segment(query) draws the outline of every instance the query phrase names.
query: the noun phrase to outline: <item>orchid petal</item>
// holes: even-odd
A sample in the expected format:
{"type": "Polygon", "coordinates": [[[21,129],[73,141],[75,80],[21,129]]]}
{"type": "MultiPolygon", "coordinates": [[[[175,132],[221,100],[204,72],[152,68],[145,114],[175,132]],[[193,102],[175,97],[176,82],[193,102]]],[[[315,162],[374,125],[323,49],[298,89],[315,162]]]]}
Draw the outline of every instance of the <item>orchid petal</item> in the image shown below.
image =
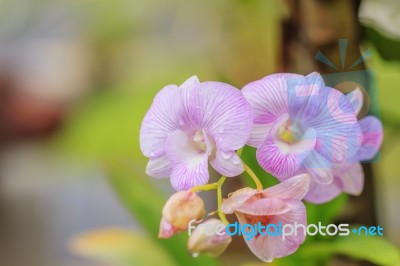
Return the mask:
{"type": "Polygon", "coordinates": [[[362,131],[362,142],[361,147],[355,156],[356,160],[362,161],[365,160],[371,160],[377,153],[382,143],[383,137],[383,130],[381,122],[375,117],[371,116],[367,116],[359,121],[362,131]]]}
{"type": "Polygon", "coordinates": [[[311,128],[306,131],[301,140],[293,144],[289,144],[281,140],[276,135],[279,128],[286,122],[288,118],[287,114],[283,114],[278,120],[271,130],[270,134],[262,145],[256,151],[257,160],[264,169],[277,177],[278,179],[283,180],[297,174],[304,159],[310,151],[312,151],[316,142],[316,136],[315,131],[311,128]]]}
{"type": "Polygon", "coordinates": [[[143,153],[146,157],[160,157],[164,152],[165,142],[169,133],[174,131],[179,128],[179,121],[181,121],[183,115],[181,105],[182,102],[180,89],[175,85],[168,85],[161,90],[156,96],[149,110],[143,119],[140,131],[140,146],[143,153]]]}
{"type": "Polygon", "coordinates": [[[232,193],[227,199],[223,199],[222,206],[221,204],[221,209],[224,213],[228,214],[232,214],[235,210],[235,209],[239,207],[246,202],[246,201],[257,193],[257,190],[250,188],[246,187],[238,190],[232,193]]]}
{"type": "Polygon", "coordinates": [[[180,85],[179,88],[185,90],[195,89],[198,90],[199,88],[200,82],[197,76],[195,75],[189,78],[180,85]]]}
{"type": "Polygon", "coordinates": [[[303,162],[302,167],[310,176],[312,180],[318,183],[325,184],[329,184],[333,182],[332,163],[325,158],[316,151],[311,151],[303,162]]]}
{"type": "Polygon", "coordinates": [[[277,74],[270,75],[262,79],[247,84],[242,90],[243,95],[251,105],[253,110],[254,124],[253,131],[249,139],[248,144],[255,147],[263,143],[264,139],[268,134],[268,130],[273,122],[274,123],[283,113],[288,113],[289,109],[288,105],[286,81],[287,79],[297,77],[302,77],[301,75],[285,73],[277,74]]]}
{"type": "MultiPolygon", "coordinates": [[[[266,262],[272,262],[276,258],[287,256],[295,252],[304,241],[305,239],[305,232],[299,227],[297,235],[293,234],[289,236],[286,236],[285,240],[278,236],[271,236],[267,235],[254,237],[250,240],[245,240],[250,249],[257,257],[266,262]]],[[[293,224],[295,223],[307,226],[306,215],[306,210],[304,205],[301,201],[293,200],[286,201],[292,210],[280,215],[268,216],[270,220],[269,224],[277,224],[282,221],[283,226],[286,224],[293,224]]],[[[248,223],[244,214],[240,213],[237,213],[238,220],[242,224],[248,223]]]]}
{"type": "Polygon", "coordinates": [[[214,169],[218,171],[221,174],[225,176],[230,177],[236,176],[240,174],[244,171],[244,167],[240,158],[236,153],[235,151],[225,152],[223,152],[219,150],[217,150],[215,158],[210,161],[210,162],[214,169]]]}
{"type": "Polygon", "coordinates": [[[166,178],[170,176],[171,172],[171,163],[169,159],[165,156],[161,156],[157,158],[150,158],[146,168],[146,173],[150,176],[157,178],[166,178]]]}
{"type": "Polygon", "coordinates": [[[252,123],[252,112],[250,104],[246,101],[241,92],[236,88],[227,84],[219,82],[205,82],[193,87],[187,86],[183,93],[184,105],[185,110],[190,122],[190,126],[194,128],[202,128],[209,134],[216,143],[218,149],[225,150],[236,150],[244,146],[248,139],[251,131],[252,123]]]}
{"type": "Polygon", "coordinates": [[[324,203],[330,201],[336,197],[342,192],[345,192],[352,195],[358,195],[362,192],[364,181],[364,176],[361,164],[357,163],[336,163],[332,165],[332,169],[334,176],[334,181],[330,184],[322,184],[315,182],[311,183],[310,189],[305,198],[308,201],[313,203],[318,204],[324,203]]]}
{"type": "Polygon", "coordinates": [[[172,186],[176,191],[188,190],[196,186],[201,185],[207,184],[208,180],[209,180],[208,163],[207,157],[203,157],[202,160],[198,160],[194,162],[188,161],[189,162],[184,162],[174,165],[170,178],[172,186]]]}
{"type": "Polygon", "coordinates": [[[362,167],[360,163],[351,163],[349,167],[347,167],[348,170],[344,173],[339,176],[338,174],[337,176],[341,183],[342,190],[347,193],[353,195],[360,195],[363,189],[364,185],[364,175],[362,167]]]}
{"type": "Polygon", "coordinates": [[[335,180],[330,184],[323,184],[313,181],[310,185],[310,189],[306,196],[305,195],[305,200],[315,204],[320,204],[325,203],[330,201],[339,195],[342,191],[337,181],[335,180]]]}
{"type": "Polygon", "coordinates": [[[321,145],[318,150],[325,158],[329,158],[333,162],[342,162],[354,156],[359,148],[361,143],[361,129],[358,123],[356,115],[351,104],[343,94],[337,90],[331,89],[329,92],[327,100],[327,107],[322,112],[321,119],[325,119],[325,122],[315,126],[320,137],[318,138],[321,145]]]}
{"type": "Polygon", "coordinates": [[[200,154],[197,149],[192,145],[191,141],[186,133],[180,130],[177,130],[168,136],[166,144],[166,154],[171,161],[172,165],[171,180],[172,187],[176,190],[187,190],[195,186],[206,184],[209,178],[208,167],[208,154],[204,152],[200,154]]]}
{"type": "Polygon", "coordinates": [[[310,176],[306,174],[302,174],[290,178],[281,183],[274,186],[268,188],[262,192],[263,196],[281,199],[296,199],[301,200],[309,190],[310,182],[310,176]]]}
{"type": "Polygon", "coordinates": [[[272,215],[276,215],[285,213],[289,211],[290,209],[288,205],[282,200],[275,198],[256,198],[255,200],[251,200],[240,206],[236,208],[236,211],[246,214],[251,215],[257,216],[272,215]]]}

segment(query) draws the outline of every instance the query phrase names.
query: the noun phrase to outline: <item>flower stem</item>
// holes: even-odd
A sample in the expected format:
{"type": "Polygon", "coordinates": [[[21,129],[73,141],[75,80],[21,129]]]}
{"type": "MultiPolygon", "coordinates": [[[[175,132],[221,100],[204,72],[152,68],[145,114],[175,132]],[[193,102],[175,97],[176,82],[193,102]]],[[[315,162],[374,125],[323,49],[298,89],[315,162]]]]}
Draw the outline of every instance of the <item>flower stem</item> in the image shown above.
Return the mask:
{"type": "Polygon", "coordinates": [[[197,186],[192,188],[191,191],[195,192],[200,191],[206,191],[213,190],[218,188],[218,183],[211,183],[209,184],[197,186]]]}
{"type": "Polygon", "coordinates": [[[242,161],[243,165],[245,170],[248,174],[253,180],[256,185],[257,190],[261,191],[262,189],[263,191],[263,187],[260,181],[253,171],[242,161]]]}
{"type": "Polygon", "coordinates": [[[204,185],[197,186],[192,188],[191,191],[195,192],[200,191],[218,190],[217,191],[217,200],[218,208],[216,212],[223,223],[227,225],[229,222],[226,217],[224,213],[221,211],[222,199],[222,186],[224,183],[226,179],[226,177],[225,176],[221,176],[221,178],[216,183],[212,183],[204,185]]]}
{"type": "Polygon", "coordinates": [[[226,225],[230,224],[226,217],[224,213],[223,213],[221,209],[222,201],[222,186],[226,179],[226,177],[225,176],[221,176],[221,177],[217,183],[218,184],[217,191],[217,195],[218,211],[218,215],[222,222],[226,225]]]}

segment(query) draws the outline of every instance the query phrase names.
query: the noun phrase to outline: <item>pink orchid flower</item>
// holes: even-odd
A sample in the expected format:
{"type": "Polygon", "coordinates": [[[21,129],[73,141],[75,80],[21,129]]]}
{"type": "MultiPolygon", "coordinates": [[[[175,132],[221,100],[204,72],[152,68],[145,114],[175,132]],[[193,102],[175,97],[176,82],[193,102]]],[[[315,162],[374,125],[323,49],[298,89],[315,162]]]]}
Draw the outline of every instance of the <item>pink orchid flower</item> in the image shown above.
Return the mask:
{"type": "Polygon", "coordinates": [[[248,144],[257,148],[257,160],[262,167],[282,181],[292,176],[303,173],[308,173],[312,181],[321,184],[331,184],[334,179],[331,169],[333,163],[339,163],[347,161],[355,156],[360,147],[362,135],[361,128],[359,124],[351,102],[345,95],[334,89],[325,86],[323,79],[317,72],[306,76],[284,73],[286,74],[273,74],[245,86],[242,91],[245,97],[253,107],[254,126],[248,144]]]}
{"type": "Polygon", "coordinates": [[[142,123],[140,134],[140,146],[144,155],[150,159],[146,171],[151,177],[162,178],[170,177],[171,184],[175,190],[187,190],[198,185],[206,184],[209,178],[208,163],[221,174],[230,177],[239,175],[244,169],[240,159],[234,151],[243,147],[247,141],[251,131],[252,123],[252,112],[249,104],[238,89],[228,84],[217,82],[204,82],[200,83],[197,77],[193,76],[184,82],[181,86],[169,85],[163,88],[156,96],[142,123]]]}
{"type": "MultiPolygon", "coordinates": [[[[221,209],[224,213],[228,214],[235,213],[241,225],[250,224],[254,225],[260,223],[264,226],[271,224],[277,224],[281,222],[283,225],[296,223],[307,226],[306,210],[304,205],[301,200],[308,191],[310,182],[310,178],[308,174],[303,174],[288,179],[281,183],[261,191],[249,188],[244,188],[232,193],[228,199],[224,199],[221,209]]],[[[266,262],[270,262],[275,258],[283,257],[294,253],[305,240],[305,233],[301,227],[295,235],[288,236],[284,241],[280,236],[271,236],[267,234],[263,235],[259,234],[249,240],[245,236],[245,240],[250,249],[257,257],[266,262]]]]}

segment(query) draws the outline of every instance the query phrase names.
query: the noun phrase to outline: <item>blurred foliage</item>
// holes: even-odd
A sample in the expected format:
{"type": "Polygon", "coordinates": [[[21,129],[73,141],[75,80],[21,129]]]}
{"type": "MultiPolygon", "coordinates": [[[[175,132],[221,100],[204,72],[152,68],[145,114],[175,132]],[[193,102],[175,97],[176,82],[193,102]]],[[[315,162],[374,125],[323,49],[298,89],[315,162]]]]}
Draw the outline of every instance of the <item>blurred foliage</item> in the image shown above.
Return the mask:
{"type": "Polygon", "coordinates": [[[398,100],[400,97],[400,90],[398,89],[398,85],[400,82],[400,62],[395,61],[389,62],[380,57],[379,53],[374,50],[373,57],[368,61],[368,66],[375,72],[377,80],[378,94],[382,116],[382,119],[384,126],[397,126],[400,121],[400,108],[398,108],[398,100]]]}
{"type": "Polygon", "coordinates": [[[400,40],[398,40],[386,37],[380,33],[380,32],[373,28],[369,27],[362,27],[362,36],[372,44],[383,59],[389,61],[400,61],[400,53],[399,49],[400,45],[400,40]]]}
{"type": "Polygon", "coordinates": [[[165,250],[160,247],[157,242],[154,241],[145,235],[127,229],[117,228],[103,228],[92,231],[86,232],[73,238],[71,241],[69,246],[71,251],[75,254],[91,259],[107,263],[114,266],[129,266],[136,265],[159,266],[160,262],[165,266],[173,266],[178,265],[165,250]]]}
{"type": "Polygon", "coordinates": [[[316,258],[320,256],[326,256],[334,254],[346,255],[357,260],[365,260],[379,265],[396,266],[400,265],[400,255],[398,249],[384,238],[376,236],[364,236],[350,235],[347,237],[337,238],[333,241],[321,241],[305,246],[299,253],[303,258],[305,260],[316,258]]]}

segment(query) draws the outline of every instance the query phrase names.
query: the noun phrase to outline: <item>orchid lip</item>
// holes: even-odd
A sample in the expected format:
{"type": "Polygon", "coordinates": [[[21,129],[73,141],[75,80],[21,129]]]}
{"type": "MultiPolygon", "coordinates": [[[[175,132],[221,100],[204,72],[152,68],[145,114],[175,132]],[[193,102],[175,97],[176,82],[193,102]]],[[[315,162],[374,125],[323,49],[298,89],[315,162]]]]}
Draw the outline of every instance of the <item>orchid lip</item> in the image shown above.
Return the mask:
{"type": "Polygon", "coordinates": [[[293,144],[301,140],[304,133],[303,129],[299,123],[291,120],[287,120],[279,129],[278,131],[278,135],[281,140],[289,144],[293,144]]]}
{"type": "Polygon", "coordinates": [[[208,156],[215,154],[215,143],[211,137],[203,130],[199,129],[200,130],[195,130],[191,138],[193,147],[199,154],[202,154],[207,153],[208,156]]]}

